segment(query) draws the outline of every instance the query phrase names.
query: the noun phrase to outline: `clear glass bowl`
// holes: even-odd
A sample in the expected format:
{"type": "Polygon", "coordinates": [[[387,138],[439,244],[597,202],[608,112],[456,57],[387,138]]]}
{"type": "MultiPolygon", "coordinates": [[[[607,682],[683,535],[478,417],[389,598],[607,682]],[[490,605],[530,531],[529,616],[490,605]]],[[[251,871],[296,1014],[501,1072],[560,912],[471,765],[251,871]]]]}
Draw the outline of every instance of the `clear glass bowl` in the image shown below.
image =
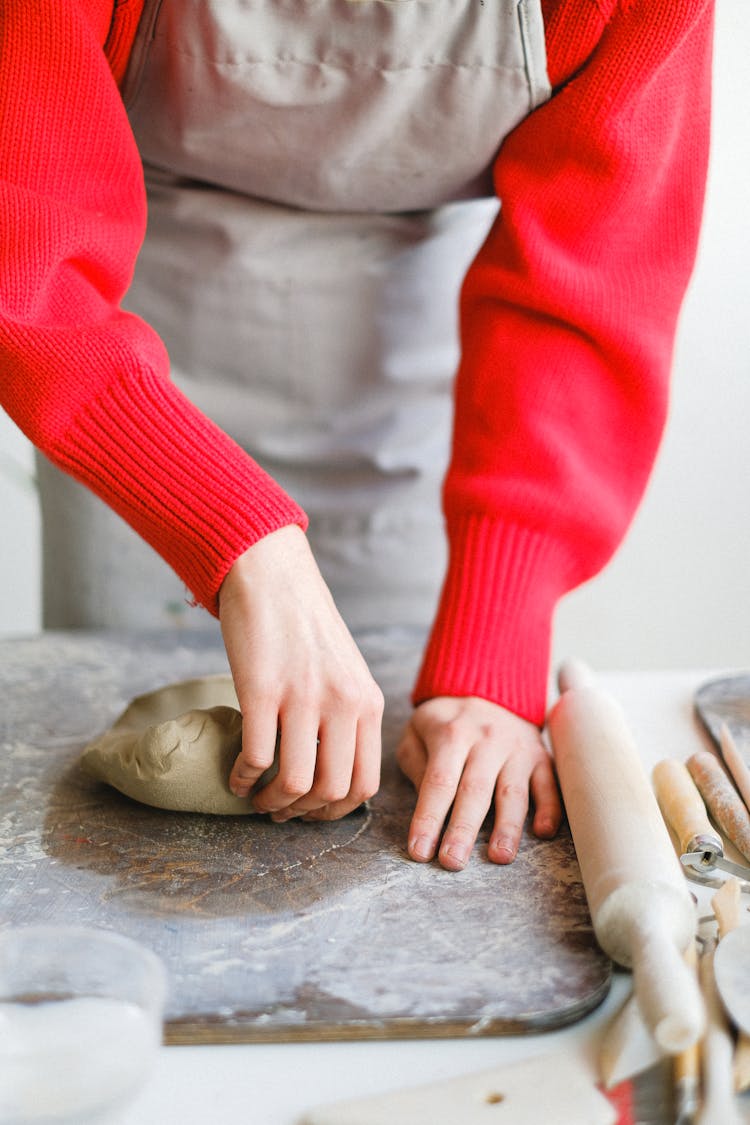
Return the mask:
{"type": "Polygon", "coordinates": [[[164,966],[154,953],[129,938],[104,930],[52,925],[8,929],[0,933],[0,1121],[5,1125],[59,1125],[65,1123],[88,1125],[117,1121],[119,1112],[133,1099],[150,1075],[162,1038],[162,1024],[167,982],[164,966]]]}

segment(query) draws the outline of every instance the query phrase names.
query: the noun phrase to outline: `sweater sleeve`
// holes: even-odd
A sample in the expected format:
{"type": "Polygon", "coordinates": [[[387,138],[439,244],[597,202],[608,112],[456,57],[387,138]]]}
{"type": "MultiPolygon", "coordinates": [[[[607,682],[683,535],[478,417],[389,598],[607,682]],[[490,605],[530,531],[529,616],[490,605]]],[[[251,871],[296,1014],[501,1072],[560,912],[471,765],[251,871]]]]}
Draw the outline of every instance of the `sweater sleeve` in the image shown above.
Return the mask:
{"type": "Polygon", "coordinates": [[[146,206],[140,161],[118,90],[102,49],[112,10],[112,1],[45,0],[42,14],[25,0],[0,0],[0,394],[3,406],[32,441],[54,463],[93,490],[161,554],[183,580],[197,602],[215,612],[218,589],[233,561],[257,539],[282,525],[307,522],[300,508],[230,439],[194,407],[169,380],[166,350],[152,329],[120,307],[145,230],[146,206]]]}
{"type": "Polygon", "coordinates": [[[450,559],[437,614],[414,692],[415,702],[441,694],[482,696],[538,723],[544,718],[552,615],[560,597],[603,567],[623,537],[644,490],[661,437],[668,403],[668,379],[678,313],[694,262],[703,203],[709,139],[712,3],[704,0],[622,0],[607,21],[600,15],[601,4],[566,4],[567,16],[547,25],[549,64],[568,54],[588,10],[602,25],[588,57],[505,141],[495,165],[495,186],[502,203],[500,216],[465,279],[461,308],[462,356],[457,381],[453,451],[443,491],[450,559]]]}

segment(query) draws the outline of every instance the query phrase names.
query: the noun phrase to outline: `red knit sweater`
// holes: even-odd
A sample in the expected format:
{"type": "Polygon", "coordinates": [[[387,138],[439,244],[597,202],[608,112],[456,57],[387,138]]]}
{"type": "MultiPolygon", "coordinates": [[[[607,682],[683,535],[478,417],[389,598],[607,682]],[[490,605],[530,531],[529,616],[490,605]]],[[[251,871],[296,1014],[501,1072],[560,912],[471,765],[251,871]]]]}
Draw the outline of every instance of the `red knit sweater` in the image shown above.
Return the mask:
{"type": "MultiPolygon", "coordinates": [[[[663,427],[676,318],[695,258],[708,152],[712,0],[543,0],[552,99],[525,120],[503,144],[494,169],[502,214],[467,276],[461,302],[462,357],[457,379],[453,454],[443,493],[451,553],[446,583],[414,694],[416,701],[437,694],[482,695],[539,722],[544,713],[551,618],[558,598],[602,567],[624,535],[646,483],[663,427]]],[[[165,349],[150,327],[119,308],[146,226],[141,166],[117,90],[142,0],[0,0],[0,392],[5,408],[47,457],[93,489],[161,553],[200,603],[215,613],[218,589],[232,562],[258,538],[287,523],[306,524],[303,512],[248,456],[191,405],[169,380],[165,349]]]]}

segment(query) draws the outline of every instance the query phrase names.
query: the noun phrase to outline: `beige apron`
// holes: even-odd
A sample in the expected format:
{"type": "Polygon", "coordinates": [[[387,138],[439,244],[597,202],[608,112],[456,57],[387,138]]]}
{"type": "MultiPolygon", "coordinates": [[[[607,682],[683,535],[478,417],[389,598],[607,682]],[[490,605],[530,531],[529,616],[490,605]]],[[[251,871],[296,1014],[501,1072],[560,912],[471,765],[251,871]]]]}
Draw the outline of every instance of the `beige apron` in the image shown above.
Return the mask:
{"type": "MultiPolygon", "coordinates": [[[[127,304],[155,326],[170,350],[173,379],[197,405],[260,462],[308,512],[313,551],[349,625],[429,623],[446,561],[439,494],[450,440],[452,379],[458,359],[457,314],[459,285],[497,210],[491,179],[492,162],[505,135],[549,94],[539,0],[147,0],[123,93],[148,176],[149,229],[127,304]]],[[[46,625],[153,626],[184,621],[185,591],[166,565],[93,496],[43,463],[40,467],[44,523],[46,625]]]]}

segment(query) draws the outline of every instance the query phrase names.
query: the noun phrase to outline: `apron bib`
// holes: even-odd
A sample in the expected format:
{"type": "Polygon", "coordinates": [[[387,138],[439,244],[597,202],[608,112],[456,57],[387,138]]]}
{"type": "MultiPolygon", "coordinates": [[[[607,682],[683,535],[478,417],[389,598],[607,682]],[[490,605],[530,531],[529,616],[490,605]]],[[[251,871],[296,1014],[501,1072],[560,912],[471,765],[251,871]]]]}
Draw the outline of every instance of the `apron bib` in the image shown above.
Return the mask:
{"type": "MultiPolygon", "coordinates": [[[[540,0],[147,0],[123,93],[146,171],[150,223],[126,305],[154,325],[170,351],[173,379],[190,398],[271,473],[309,513],[312,550],[348,625],[430,623],[446,561],[439,492],[449,453],[460,284],[498,209],[492,193],[491,165],[506,134],[548,96],[540,0]]],[[[184,589],[169,569],[127,526],[82,487],[41,462],[46,626],[149,626],[183,620],[184,589]]],[[[191,615],[193,623],[207,625],[207,615],[191,615]]]]}

